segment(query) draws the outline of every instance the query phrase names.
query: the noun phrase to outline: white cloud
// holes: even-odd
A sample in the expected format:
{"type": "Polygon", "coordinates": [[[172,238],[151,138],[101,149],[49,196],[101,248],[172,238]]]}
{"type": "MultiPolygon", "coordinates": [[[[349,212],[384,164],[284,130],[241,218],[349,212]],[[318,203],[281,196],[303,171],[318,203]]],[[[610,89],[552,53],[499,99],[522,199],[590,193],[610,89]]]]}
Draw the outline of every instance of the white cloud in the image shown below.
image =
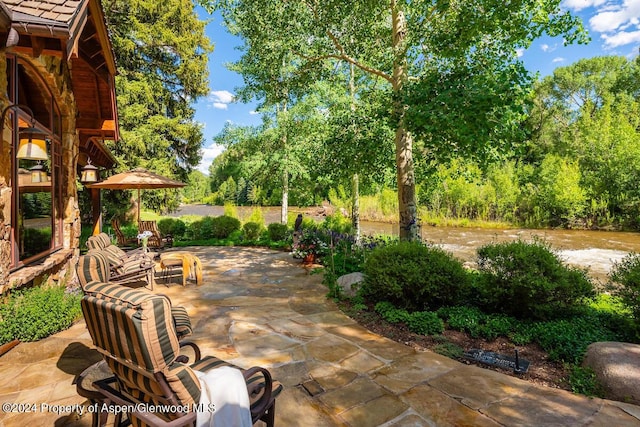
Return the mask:
{"type": "Polygon", "coordinates": [[[566,8],[572,9],[575,11],[579,11],[586,8],[593,7],[597,7],[602,5],[606,3],[606,0],[566,0],[561,4],[566,8]]]}
{"type": "Polygon", "coordinates": [[[257,111],[253,110],[248,113],[251,115],[257,115],[261,114],[257,111]]]}
{"type": "Polygon", "coordinates": [[[518,58],[522,57],[524,55],[525,49],[523,48],[517,48],[516,50],[516,54],[518,58]]]}
{"type": "Polygon", "coordinates": [[[542,44],[541,46],[541,50],[545,52],[552,52],[556,50],[557,48],[557,44],[555,44],[552,46],[551,46],[547,44],[542,44]]]}
{"type": "Polygon", "coordinates": [[[218,91],[211,91],[209,95],[209,100],[212,106],[217,109],[221,109],[226,110],[229,104],[234,101],[235,97],[231,92],[224,90],[218,91]]]}
{"type": "Polygon", "coordinates": [[[566,59],[561,57],[557,57],[552,60],[553,63],[558,63],[566,61],[564,60],[566,59]]]}
{"type": "Polygon", "coordinates": [[[208,170],[213,160],[225,150],[224,146],[216,144],[211,144],[210,146],[203,149],[203,155],[202,159],[200,163],[196,168],[203,173],[208,174],[208,170]]]}
{"type": "Polygon", "coordinates": [[[622,32],[616,33],[610,36],[605,34],[602,35],[602,37],[605,41],[605,45],[610,48],[613,48],[633,43],[637,43],[640,42],[640,30],[630,32],[622,32]]]}
{"type": "Polygon", "coordinates": [[[629,17],[626,11],[620,10],[621,11],[609,12],[602,12],[597,14],[590,19],[589,23],[594,31],[601,32],[606,32],[613,31],[619,28],[629,20],[629,17]]]}
{"type": "MultiPolygon", "coordinates": [[[[600,37],[604,42],[605,48],[612,49],[617,47],[640,42],[640,0],[619,0],[618,2],[606,4],[594,4],[594,6],[599,6],[594,14],[588,21],[592,31],[601,33],[600,37]]],[[[578,0],[567,0],[573,3],[578,2],[578,0]]]]}

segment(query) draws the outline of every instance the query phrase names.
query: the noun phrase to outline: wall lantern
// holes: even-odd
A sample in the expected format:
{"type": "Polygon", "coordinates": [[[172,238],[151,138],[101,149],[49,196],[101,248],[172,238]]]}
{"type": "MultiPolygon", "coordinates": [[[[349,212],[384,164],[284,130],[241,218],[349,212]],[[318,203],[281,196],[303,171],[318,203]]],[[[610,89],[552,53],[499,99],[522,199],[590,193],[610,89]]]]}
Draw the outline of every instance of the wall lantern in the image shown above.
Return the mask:
{"type": "Polygon", "coordinates": [[[27,111],[31,116],[32,120],[31,127],[24,129],[19,132],[19,146],[16,155],[17,159],[44,160],[48,160],[46,134],[35,127],[35,118],[32,111],[29,107],[22,105],[14,104],[6,107],[2,112],[0,119],[0,135],[3,135],[4,128],[7,112],[11,109],[15,109],[20,108],[27,111]]]}
{"type": "Polygon", "coordinates": [[[33,183],[37,183],[48,182],[48,176],[45,170],[44,171],[44,167],[40,161],[38,161],[38,164],[31,168],[30,167],[31,177],[31,182],[33,183]]]}
{"type": "Polygon", "coordinates": [[[93,183],[98,182],[99,178],[98,169],[97,167],[91,164],[91,160],[89,158],[87,163],[81,170],[81,175],[80,182],[84,184],[93,183]]]}

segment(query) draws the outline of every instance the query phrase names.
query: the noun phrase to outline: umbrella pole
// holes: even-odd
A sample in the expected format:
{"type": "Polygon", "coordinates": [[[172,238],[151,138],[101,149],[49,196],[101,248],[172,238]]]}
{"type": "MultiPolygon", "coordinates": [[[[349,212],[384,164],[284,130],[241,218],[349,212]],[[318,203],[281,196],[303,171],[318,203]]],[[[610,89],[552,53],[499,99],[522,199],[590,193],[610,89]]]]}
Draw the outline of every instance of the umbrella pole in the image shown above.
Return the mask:
{"type": "Polygon", "coordinates": [[[140,196],[140,188],[138,188],[137,191],[137,196],[138,200],[137,207],[137,218],[138,226],[139,228],[140,218],[140,205],[141,201],[140,196]]]}

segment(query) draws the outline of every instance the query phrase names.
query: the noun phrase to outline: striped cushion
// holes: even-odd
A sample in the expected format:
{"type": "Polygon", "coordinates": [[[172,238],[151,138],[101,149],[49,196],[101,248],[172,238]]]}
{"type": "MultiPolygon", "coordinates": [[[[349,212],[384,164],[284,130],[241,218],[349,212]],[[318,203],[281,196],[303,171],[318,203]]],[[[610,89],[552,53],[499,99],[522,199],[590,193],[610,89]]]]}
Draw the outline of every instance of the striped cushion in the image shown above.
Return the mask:
{"type": "Polygon", "coordinates": [[[102,284],[90,287],[91,294],[87,294],[81,302],[85,319],[95,345],[110,355],[138,365],[149,372],[161,372],[173,362],[179,353],[179,345],[172,319],[169,301],[166,297],[149,293],[139,289],[135,289],[113,284],[102,284]]]}
{"type": "Polygon", "coordinates": [[[88,283],[96,281],[99,282],[106,282],[109,277],[109,269],[107,261],[103,256],[98,253],[89,254],[89,252],[88,254],[80,257],[76,267],[76,271],[81,287],[84,289],[88,283]]]}
{"type": "Polygon", "coordinates": [[[179,339],[181,339],[192,334],[193,333],[193,329],[191,324],[191,320],[185,308],[181,306],[172,306],[171,311],[174,322],[175,329],[179,339]]]}
{"type": "Polygon", "coordinates": [[[111,244],[111,239],[106,233],[102,232],[97,235],[89,237],[87,241],[87,248],[90,250],[102,250],[111,244]]]}

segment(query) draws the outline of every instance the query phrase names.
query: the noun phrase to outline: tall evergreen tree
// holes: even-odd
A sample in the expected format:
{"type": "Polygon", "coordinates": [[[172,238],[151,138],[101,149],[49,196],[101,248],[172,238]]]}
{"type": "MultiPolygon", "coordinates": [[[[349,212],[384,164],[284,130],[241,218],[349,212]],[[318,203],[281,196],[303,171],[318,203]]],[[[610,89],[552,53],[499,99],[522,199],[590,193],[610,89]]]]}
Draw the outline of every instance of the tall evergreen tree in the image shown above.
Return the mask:
{"type": "MultiPolygon", "coordinates": [[[[195,111],[192,105],[196,99],[208,93],[208,55],[214,49],[204,32],[205,22],[198,20],[192,0],[103,0],[105,16],[109,24],[118,70],[116,88],[121,140],[109,147],[118,160],[118,171],[141,167],[187,182],[189,173],[200,162],[203,139],[202,127],[193,120],[195,111]]],[[[145,192],[143,199],[146,205],[153,209],[177,207],[179,200],[178,193],[145,192]]]]}

